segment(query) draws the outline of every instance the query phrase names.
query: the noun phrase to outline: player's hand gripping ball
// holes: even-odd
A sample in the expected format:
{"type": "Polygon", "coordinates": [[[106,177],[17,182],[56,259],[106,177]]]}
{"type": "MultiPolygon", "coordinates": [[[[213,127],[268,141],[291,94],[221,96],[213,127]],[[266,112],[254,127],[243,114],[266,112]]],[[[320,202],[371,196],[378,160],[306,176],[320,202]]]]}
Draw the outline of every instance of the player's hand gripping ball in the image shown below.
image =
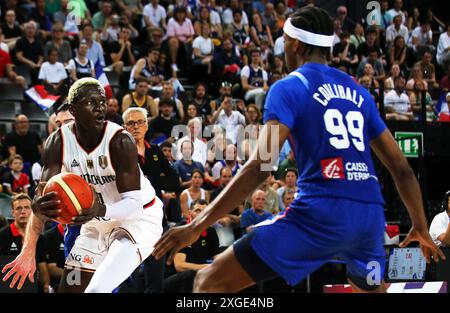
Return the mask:
{"type": "Polygon", "coordinates": [[[61,173],[52,177],[47,183],[43,191],[44,195],[53,191],[57,193],[57,198],[62,202],[58,205],[57,209],[61,210],[59,216],[54,221],[64,224],[71,224],[73,217],[83,214],[83,210],[89,209],[92,207],[94,200],[94,194],[91,187],[83,178],[76,174],[72,173],[61,173]]]}

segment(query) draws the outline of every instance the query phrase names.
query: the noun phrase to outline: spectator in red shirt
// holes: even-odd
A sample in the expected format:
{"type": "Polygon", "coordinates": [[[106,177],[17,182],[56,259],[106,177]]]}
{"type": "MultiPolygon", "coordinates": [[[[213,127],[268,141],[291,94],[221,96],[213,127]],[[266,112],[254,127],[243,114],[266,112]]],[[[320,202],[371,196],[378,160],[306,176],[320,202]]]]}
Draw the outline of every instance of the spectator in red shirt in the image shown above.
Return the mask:
{"type": "Polygon", "coordinates": [[[30,187],[30,183],[29,176],[22,172],[24,166],[23,164],[23,160],[22,156],[16,154],[9,157],[8,164],[11,171],[4,174],[2,179],[4,187],[6,192],[13,195],[20,193],[24,193],[28,194],[28,188],[30,187]]]}
{"type": "Polygon", "coordinates": [[[15,71],[14,66],[11,61],[11,59],[9,53],[5,51],[0,49],[0,83],[16,83],[20,84],[23,88],[25,88],[26,82],[24,78],[24,77],[17,75],[15,71]]]}

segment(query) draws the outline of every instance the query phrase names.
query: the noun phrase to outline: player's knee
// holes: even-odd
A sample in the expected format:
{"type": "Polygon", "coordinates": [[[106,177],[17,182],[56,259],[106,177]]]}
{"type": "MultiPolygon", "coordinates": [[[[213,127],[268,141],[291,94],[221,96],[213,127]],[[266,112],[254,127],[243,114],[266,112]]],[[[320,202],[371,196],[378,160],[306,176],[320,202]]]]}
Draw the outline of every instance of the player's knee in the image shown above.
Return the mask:
{"type": "Polygon", "coordinates": [[[209,293],[226,292],[230,292],[231,288],[227,284],[226,280],[222,277],[214,277],[211,266],[208,266],[198,271],[194,280],[193,292],[198,293],[209,293]]]}
{"type": "Polygon", "coordinates": [[[194,280],[193,292],[198,293],[218,292],[217,288],[220,288],[217,283],[217,280],[211,279],[211,272],[208,266],[207,268],[200,269],[197,273],[194,280]]]}

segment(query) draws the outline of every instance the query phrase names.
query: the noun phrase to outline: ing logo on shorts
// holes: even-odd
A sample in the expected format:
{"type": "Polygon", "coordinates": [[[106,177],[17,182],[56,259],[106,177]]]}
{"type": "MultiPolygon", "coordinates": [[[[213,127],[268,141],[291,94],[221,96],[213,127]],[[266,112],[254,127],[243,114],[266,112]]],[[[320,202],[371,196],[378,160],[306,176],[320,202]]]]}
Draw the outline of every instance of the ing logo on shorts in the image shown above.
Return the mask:
{"type": "Polygon", "coordinates": [[[93,264],[94,262],[94,258],[92,257],[87,256],[89,255],[85,255],[82,262],[88,264],[93,264]]]}
{"type": "Polygon", "coordinates": [[[323,176],[326,180],[333,179],[338,179],[343,180],[345,179],[345,175],[343,163],[343,160],[340,156],[339,158],[335,158],[325,159],[320,161],[322,170],[322,174],[323,176]]]}

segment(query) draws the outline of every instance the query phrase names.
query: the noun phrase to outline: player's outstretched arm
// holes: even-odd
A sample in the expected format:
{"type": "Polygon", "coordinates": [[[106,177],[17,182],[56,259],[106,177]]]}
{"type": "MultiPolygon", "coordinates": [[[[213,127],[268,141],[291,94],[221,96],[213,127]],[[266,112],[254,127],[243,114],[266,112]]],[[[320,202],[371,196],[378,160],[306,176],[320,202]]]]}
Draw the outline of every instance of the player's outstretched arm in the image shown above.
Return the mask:
{"type": "Polygon", "coordinates": [[[434,243],[429,235],[427,223],[424,211],[420,187],[415,175],[408,162],[402,153],[393,137],[387,128],[379,137],[371,141],[371,147],[377,156],[387,168],[391,174],[401,198],[407,209],[412,222],[413,227],[404,241],[401,246],[406,246],[412,241],[419,241],[422,251],[427,261],[430,261],[431,254],[436,262],[441,258],[445,260],[445,255],[434,243]]]}
{"type": "Polygon", "coordinates": [[[14,287],[18,281],[17,289],[21,289],[27,277],[34,283],[34,275],[36,268],[35,254],[37,241],[44,227],[44,221],[48,218],[54,218],[58,216],[58,211],[56,207],[59,203],[54,192],[42,196],[42,192],[45,186],[45,182],[53,176],[61,172],[61,144],[59,132],[55,132],[46,141],[43,153],[43,169],[41,177],[41,181],[36,189],[35,196],[32,202],[32,208],[33,212],[28,223],[25,234],[24,243],[20,254],[11,262],[3,267],[2,271],[5,275],[2,281],[6,281],[11,277],[10,289],[14,287]]]}
{"type": "Polygon", "coordinates": [[[259,137],[257,149],[254,152],[250,159],[246,164],[212,203],[188,225],[172,228],[159,240],[155,246],[154,256],[159,259],[169,251],[171,251],[167,262],[171,263],[175,254],[182,248],[197,240],[202,231],[236,207],[268,177],[273,164],[277,161],[279,152],[289,133],[289,128],[277,121],[268,121],[264,126],[259,137]]]}

